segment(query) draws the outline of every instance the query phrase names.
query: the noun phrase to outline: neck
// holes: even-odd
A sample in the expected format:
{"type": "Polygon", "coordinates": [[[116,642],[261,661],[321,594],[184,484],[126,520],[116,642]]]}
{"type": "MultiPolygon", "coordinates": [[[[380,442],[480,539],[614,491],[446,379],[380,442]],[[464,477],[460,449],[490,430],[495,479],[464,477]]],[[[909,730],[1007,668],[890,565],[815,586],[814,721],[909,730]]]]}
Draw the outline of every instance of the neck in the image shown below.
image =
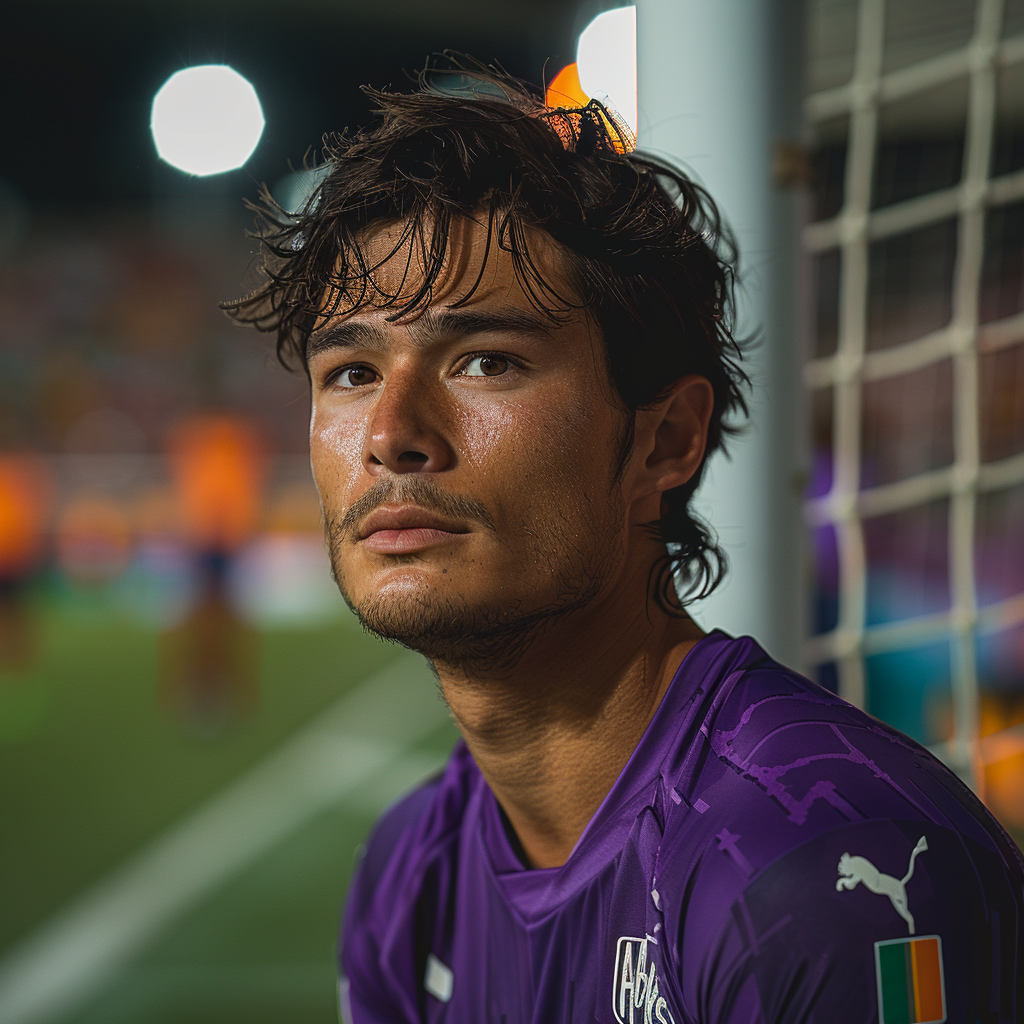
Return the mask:
{"type": "Polygon", "coordinates": [[[532,867],[561,866],[636,747],[684,657],[703,634],[690,618],[667,614],[653,599],[643,601],[648,585],[646,570],[613,590],[615,595],[561,619],[552,629],[531,639],[511,670],[491,672],[434,663],[446,699],[470,751],[512,825],[532,867]]]}

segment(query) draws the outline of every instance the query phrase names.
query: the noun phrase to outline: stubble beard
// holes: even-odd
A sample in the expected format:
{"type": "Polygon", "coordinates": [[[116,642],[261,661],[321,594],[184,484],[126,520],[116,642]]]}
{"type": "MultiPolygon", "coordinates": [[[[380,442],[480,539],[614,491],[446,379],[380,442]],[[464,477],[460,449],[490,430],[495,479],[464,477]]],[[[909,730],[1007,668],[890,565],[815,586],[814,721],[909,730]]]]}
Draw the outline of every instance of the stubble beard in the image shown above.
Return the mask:
{"type": "MultiPolygon", "coordinates": [[[[451,669],[467,675],[509,675],[539,638],[555,629],[574,613],[590,605],[605,588],[619,559],[622,542],[613,525],[621,520],[621,508],[614,507],[607,523],[599,524],[591,513],[574,525],[558,515],[533,553],[556,585],[553,597],[535,605],[522,596],[513,604],[473,603],[433,589],[390,594],[376,593],[356,604],[352,599],[343,567],[342,549],[353,542],[345,518],[324,513],[325,537],[331,558],[332,574],[344,599],[365,631],[422,654],[437,669],[451,669]],[[589,548],[583,551],[572,538],[582,536],[590,538],[589,548]]],[[[437,504],[428,498],[417,503],[439,511],[437,504]]],[[[592,511],[593,504],[584,500],[583,509],[592,511]]]]}

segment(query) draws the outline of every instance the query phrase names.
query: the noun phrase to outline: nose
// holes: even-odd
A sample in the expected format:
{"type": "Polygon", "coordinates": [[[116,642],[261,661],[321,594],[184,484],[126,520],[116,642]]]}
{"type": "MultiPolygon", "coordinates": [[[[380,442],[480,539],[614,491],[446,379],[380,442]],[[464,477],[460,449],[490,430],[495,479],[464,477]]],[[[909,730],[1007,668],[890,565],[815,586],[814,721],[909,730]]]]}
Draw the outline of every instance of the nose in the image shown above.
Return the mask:
{"type": "Polygon", "coordinates": [[[454,464],[454,451],[446,436],[443,411],[443,397],[427,387],[421,377],[396,370],[379,389],[370,415],[363,454],[364,468],[375,477],[383,473],[440,472],[454,464]]]}

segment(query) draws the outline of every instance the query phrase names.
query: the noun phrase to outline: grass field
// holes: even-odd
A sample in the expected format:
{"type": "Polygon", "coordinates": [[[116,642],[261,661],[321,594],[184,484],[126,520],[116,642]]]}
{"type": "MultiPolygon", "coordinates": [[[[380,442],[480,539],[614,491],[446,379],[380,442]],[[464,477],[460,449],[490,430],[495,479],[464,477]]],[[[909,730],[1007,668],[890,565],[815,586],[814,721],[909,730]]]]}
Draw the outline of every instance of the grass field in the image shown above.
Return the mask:
{"type": "MultiPolygon", "coordinates": [[[[123,861],[248,770],[359,682],[396,659],[400,650],[365,637],[347,613],[318,628],[264,630],[252,640],[258,651],[258,697],[251,713],[207,736],[176,715],[160,694],[160,635],[112,606],[41,598],[35,608],[41,641],[31,673],[0,678],[0,713],[5,723],[0,752],[0,885],[0,956],[90,885],[116,871],[123,861]]],[[[455,736],[439,708],[439,726],[419,740],[402,773],[315,816],[174,921],[89,1003],[59,1017],[60,1021],[130,1022],[185,1021],[311,1022],[336,1020],[334,950],[339,913],[358,847],[383,804],[416,779],[408,777],[442,762],[455,736]]]]}
{"type": "MultiPolygon", "coordinates": [[[[337,1019],[334,953],[340,908],[357,856],[357,848],[379,812],[379,799],[339,805],[315,818],[173,926],[112,985],[80,1011],[61,1019],[69,1024],[172,1024],[186,1021],[198,1024],[229,1024],[245,1022],[329,1024],[337,1019]]],[[[419,749],[426,762],[442,763],[451,737],[443,728],[419,749]]]]}

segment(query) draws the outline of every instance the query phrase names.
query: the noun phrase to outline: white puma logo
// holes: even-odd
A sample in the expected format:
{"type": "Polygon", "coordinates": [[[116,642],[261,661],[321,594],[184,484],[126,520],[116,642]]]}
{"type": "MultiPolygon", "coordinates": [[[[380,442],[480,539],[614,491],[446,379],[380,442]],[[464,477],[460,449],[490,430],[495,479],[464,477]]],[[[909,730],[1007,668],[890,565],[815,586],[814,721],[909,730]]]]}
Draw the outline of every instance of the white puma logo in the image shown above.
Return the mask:
{"type": "Polygon", "coordinates": [[[836,890],[852,890],[861,882],[871,892],[888,896],[895,910],[907,922],[910,935],[915,934],[914,919],[909,909],[905,887],[914,872],[915,860],[918,854],[928,849],[927,839],[922,835],[912,852],[906,875],[901,879],[882,873],[866,858],[845,853],[841,856],[838,867],[839,877],[836,883],[836,890]]]}

